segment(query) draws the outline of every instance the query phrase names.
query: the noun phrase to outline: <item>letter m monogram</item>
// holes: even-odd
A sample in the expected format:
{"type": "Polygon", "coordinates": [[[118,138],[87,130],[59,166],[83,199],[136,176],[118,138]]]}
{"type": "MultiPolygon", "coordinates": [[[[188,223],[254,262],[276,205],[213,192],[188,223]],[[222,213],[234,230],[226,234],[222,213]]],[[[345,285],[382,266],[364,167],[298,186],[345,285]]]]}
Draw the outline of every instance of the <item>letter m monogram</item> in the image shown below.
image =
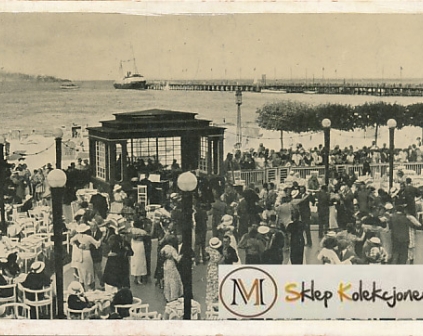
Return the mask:
{"type": "Polygon", "coordinates": [[[246,305],[255,292],[255,301],[254,305],[256,306],[261,305],[265,305],[263,298],[263,283],[265,279],[255,279],[253,282],[249,292],[247,292],[245,285],[241,279],[231,279],[233,282],[233,299],[231,305],[238,305],[236,301],[237,295],[237,291],[240,293],[241,297],[246,305]]]}

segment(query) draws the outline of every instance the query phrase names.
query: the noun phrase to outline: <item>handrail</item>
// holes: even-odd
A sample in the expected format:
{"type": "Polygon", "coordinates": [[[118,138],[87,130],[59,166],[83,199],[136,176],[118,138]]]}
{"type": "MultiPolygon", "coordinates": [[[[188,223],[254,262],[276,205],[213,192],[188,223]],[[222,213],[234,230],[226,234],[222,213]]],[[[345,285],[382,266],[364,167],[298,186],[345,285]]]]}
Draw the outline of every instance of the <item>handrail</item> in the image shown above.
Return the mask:
{"type": "MultiPolygon", "coordinates": [[[[298,172],[301,179],[306,179],[310,177],[312,171],[317,171],[317,176],[324,176],[325,172],[324,166],[299,166],[294,167],[270,167],[262,169],[246,170],[241,170],[241,179],[245,181],[245,186],[254,183],[256,186],[260,186],[264,183],[274,182],[276,185],[284,182],[285,178],[289,175],[291,171],[298,172]]],[[[416,171],[416,175],[423,175],[423,162],[412,162],[404,163],[394,162],[394,168],[401,166],[408,170],[416,171]]],[[[371,176],[377,178],[379,178],[387,173],[389,166],[387,163],[381,163],[377,164],[370,164],[371,176]]],[[[343,164],[341,165],[335,165],[336,172],[345,171],[349,174],[352,172],[362,176],[363,165],[353,165],[343,164]]]]}

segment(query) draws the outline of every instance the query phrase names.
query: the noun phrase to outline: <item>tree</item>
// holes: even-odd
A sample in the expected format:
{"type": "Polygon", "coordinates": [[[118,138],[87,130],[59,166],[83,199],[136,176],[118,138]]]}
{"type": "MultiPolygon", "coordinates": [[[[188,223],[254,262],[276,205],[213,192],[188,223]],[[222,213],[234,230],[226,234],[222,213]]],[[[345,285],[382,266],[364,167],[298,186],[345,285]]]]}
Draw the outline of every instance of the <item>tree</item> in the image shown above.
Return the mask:
{"type": "Polygon", "coordinates": [[[309,119],[311,107],[306,104],[289,100],[283,101],[264,105],[256,111],[258,115],[256,120],[260,127],[269,130],[276,130],[281,132],[281,148],[283,148],[283,131],[291,131],[299,133],[311,130],[311,125],[315,122],[309,119]]]}
{"type": "Polygon", "coordinates": [[[331,128],[346,131],[352,131],[355,127],[355,123],[354,118],[353,109],[350,105],[334,104],[323,104],[314,108],[315,123],[314,130],[318,131],[322,129],[321,121],[326,118],[331,119],[331,128]]]}
{"type": "Polygon", "coordinates": [[[366,103],[360,106],[356,106],[354,110],[355,120],[355,128],[375,127],[375,142],[377,143],[378,130],[381,125],[385,125],[389,119],[395,119],[397,122],[398,128],[402,128],[404,125],[404,121],[405,107],[401,105],[395,104],[391,104],[382,102],[366,103]]]}
{"type": "Polygon", "coordinates": [[[407,124],[413,126],[422,127],[422,140],[423,138],[423,103],[415,103],[417,104],[408,105],[406,111],[405,116],[404,116],[407,121],[407,124]]]}

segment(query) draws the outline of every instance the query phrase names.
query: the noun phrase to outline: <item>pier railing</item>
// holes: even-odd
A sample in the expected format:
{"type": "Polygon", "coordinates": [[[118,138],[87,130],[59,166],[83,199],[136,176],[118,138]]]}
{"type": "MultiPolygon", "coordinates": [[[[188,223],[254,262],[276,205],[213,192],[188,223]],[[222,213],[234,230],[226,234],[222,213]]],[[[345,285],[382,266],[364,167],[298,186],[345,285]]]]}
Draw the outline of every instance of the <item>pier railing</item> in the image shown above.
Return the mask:
{"type": "MultiPolygon", "coordinates": [[[[325,173],[325,169],[324,166],[311,166],[309,167],[277,167],[252,170],[241,170],[240,179],[244,181],[246,185],[253,183],[257,186],[260,186],[264,183],[274,182],[277,185],[284,183],[285,180],[292,172],[299,173],[300,178],[307,179],[311,176],[311,171],[317,171],[318,177],[323,177],[325,173]]],[[[387,173],[389,165],[385,163],[370,165],[371,175],[376,180],[387,173]]],[[[396,163],[395,168],[402,167],[406,169],[404,170],[414,171],[416,175],[422,175],[423,167],[423,162],[416,162],[412,163],[396,163]]],[[[345,171],[349,174],[353,171],[358,177],[362,175],[363,165],[336,165],[335,168],[337,172],[341,172],[345,171]]]]}

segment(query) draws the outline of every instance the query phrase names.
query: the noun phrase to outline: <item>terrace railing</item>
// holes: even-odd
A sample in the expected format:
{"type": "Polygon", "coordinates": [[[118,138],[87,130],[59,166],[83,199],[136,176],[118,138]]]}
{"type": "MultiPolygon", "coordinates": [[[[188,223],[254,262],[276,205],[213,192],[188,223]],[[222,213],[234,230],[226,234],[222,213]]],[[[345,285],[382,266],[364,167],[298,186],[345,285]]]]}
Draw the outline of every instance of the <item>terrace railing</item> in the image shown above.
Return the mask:
{"type": "MultiPolygon", "coordinates": [[[[291,171],[298,172],[301,179],[308,179],[311,175],[311,171],[317,171],[317,175],[322,178],[325,174],[325,170],[324,166],[312,166],[308,167],[277,167],[252,170],[241,170],[241,180],[245,181],[246,185],[253,183],[257,186],[260,186],[264,183],[272,182],[278,185],[284,182],[285,178],[289,175],[291,171]]],[[[371,176],[376,180],[387,173],[389,165],[385,163],[378,164],[370,164],[371,176]]],[[[395,169],[401,166],[410,171],[414,171],[418,175],[422,175],[423,169],[423,162],[414,162],[412,163],[394,163],[394,169],[395,169]]],[[[362,175],[363,165],[335,165],[337,172],[345,171],[349,174],[353,171],[358,177],[362,175]]]]}

